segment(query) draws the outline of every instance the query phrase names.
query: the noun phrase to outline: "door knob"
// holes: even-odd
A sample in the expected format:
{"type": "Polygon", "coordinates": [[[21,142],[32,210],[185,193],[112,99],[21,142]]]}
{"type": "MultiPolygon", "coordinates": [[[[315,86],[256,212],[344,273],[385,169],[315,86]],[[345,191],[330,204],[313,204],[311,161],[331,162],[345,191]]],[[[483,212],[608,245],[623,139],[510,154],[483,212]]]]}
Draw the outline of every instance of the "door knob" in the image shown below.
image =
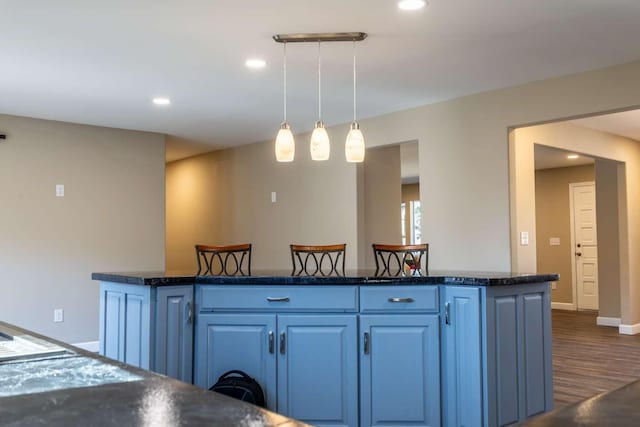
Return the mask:
{"type": "Polygon", "coordinates": [[[579,243],[576,245],[579,249],[581,246],[581,244],[579,243]]]}
{"type": "Polygon", "coordinates": [[[583,254],[580,252],[576,252],[575,254],[576,256],[580,256],[583,254]]]}

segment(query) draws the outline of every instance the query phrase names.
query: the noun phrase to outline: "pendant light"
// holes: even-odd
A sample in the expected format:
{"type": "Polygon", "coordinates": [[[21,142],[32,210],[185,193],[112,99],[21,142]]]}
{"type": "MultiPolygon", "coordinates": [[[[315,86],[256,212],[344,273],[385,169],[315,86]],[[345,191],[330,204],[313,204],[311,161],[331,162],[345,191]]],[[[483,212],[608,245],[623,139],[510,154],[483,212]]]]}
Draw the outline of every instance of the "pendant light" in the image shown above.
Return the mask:
{"type": "Polygon", "coordinates": [[[318,120],[315,124],[310,143],[310,151],[312,160],[319,161],[324,161],[329,159],[330,153],[330,141],[324,123],[322,122],[321,95],[321,42],[318,40],[318,120]]]}
{"type": "Polygon", "coordinates": [[[283,51],[283,98],[284,102],[283,115],[284,119],[278,132],[275,143],[275,151],[277,162],[291,162],[294,160],[295,150],[295,143],[293,134],[287,120],[287,76],[286,43],[285,41],[283,51]]]}
{"type": "Polygon", "coordinates": [[[356,114],[357,110],[356,105],[356,70],[355,39],[353,45],[353,108],[354,118],[345,142],[345,156],[347,162],[363,162],[365,155],[365,144],[364,137],[357,122],[357,118],[356,114]]]}

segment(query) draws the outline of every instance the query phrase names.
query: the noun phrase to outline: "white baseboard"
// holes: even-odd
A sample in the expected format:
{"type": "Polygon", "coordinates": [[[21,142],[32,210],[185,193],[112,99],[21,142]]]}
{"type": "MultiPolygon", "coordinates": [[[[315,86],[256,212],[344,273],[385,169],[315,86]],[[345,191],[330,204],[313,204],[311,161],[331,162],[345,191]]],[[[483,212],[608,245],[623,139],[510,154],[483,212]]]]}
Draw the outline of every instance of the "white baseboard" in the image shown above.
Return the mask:
{"type": "Polygon", "coordinates": [[[621,323],[621,318],[605,317],[598,316],[597,319],[597,325],[602,326],[619,327],[621,323]]]}
{"type": "Polygon", "coordinates": [[[554,309],[563,310],[576,311],[576,307],[574,303],[569,303],[551,302],[551,308],[554,309]]]}
{"type": "Polygon", "coordinates": [[[631,335],[635,335],[640,333],[640,323],[636,323],[636,324],[629,325],[621,324],[619,326],[619,332],[620,334],[631,335]]]}
{"type": "Polygon", "coordinates": [[[99,351],[99,341],[92,341],[90,342],[76,343],[70,345],[74,345],[72,346],[78,347],[87,351],[98,353],[99,351]]]}

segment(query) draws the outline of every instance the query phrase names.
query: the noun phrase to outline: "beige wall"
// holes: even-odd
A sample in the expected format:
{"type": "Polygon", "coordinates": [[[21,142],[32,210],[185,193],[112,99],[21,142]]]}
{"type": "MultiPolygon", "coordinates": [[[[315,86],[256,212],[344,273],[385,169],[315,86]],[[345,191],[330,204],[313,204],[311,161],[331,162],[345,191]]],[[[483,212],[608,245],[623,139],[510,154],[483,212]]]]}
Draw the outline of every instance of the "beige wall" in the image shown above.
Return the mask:
{"type": "Polygon", "coordinates": [[[536,249],[537,267],[537,272],[554,272],[560,274],[560,280],[556,282],[557,286],[552,292],[552,302],[573,303],[572,268],[572,260],[574,249],[571,244],[570,209],[570,193],[569,184],[574,183],[595,181],[595,169],[593,164],[582,166],[537,170],[535,176],[536,239],[537,243],[536,249]],[[552,246],[549,241],[552,237],[560,239],[560,246],[552,246]]]}
{"type": "Polygon", "coordinates": [[[622,165],[617,162],[598,159],[595,165],[598,253],[599,311],[599,316],[620,318],[620,253],[619,228],[618,169],[622,165]]]}
{"type": "MultiPolygon", "coordinates": [[[[516,271],[536,270],[535,248],[530,259],[517,245],[517,230],[535,231],[534,204],[515,179],[520,172],[509,149],[509,129],[526,125],[640,106],[640,61],[629,64],[478,94],[360,121],[368,146],[374,147],[415,140],[419,141],[420,180],[433,184],[421,187],[421,202],[429,209],[423,209],[423,234],[431,249],[430,260],[433,269],[516,271]]],[[[358,174],[346,164],[339,153],[348,124],[329,128],[337,155],[330,160],[335,174],[319,181],[327,183],[317,202],[309,200],[304,192],[296,204],[319,206],[325,193],[338,193],[330,197],[346,202],[338,207],[338,215],[319,216],[317,222],[321,229],[343,234],[330,234],[331,240],[343,235],[342,241],[359,242],[355,234],[358,226],[357,201],[358,174]],[[343,229],[335,224],[350,224],[343,229]]],[[[322,165],[310,165],[307,159],[307,136],[297,137],[299,155],[293,165],[276,165],[273,160],[272,141],[244,148],[229,151],[249,154],[249,162],[266,172],[258,175],[267,182],[284,179],[308,181],[310,173],[324,170],[322,165]],[[263,157],[259,162],[254,158],[260,151],[263,157]]],[[[640,218],[621,225],[621,230],[628,231],[628,248],[621,242],[620,258],[627,256],[635,262],[621,277],[624,286],[622,299],[628,301],[622,317],[629,322],[640,322],[640,288],[627,285],[640,281],[640,218]]],[[[253,200],[247,206],[253,210],[255,228],[263,243],[277,251],[276,258],[280,259],[287,253],[280,248],[307,227],[303,227],[285,239],[281,236],[282,229],[293,230],[288,223],[299,224],[299,215],[295,209],[282,211],[280,216],[270,215],[272,206],[260,210],[253,200]]],[[[640,180],[640,167],[626,164],[626,193],[630,194],[640,180]]],[[[265,193],[246,186],[247,180],[243,179],[231,191],[263,198],[265,193]]],[[[640,201],[628,200],[627,212],[638,212],[640,201]]],[[[243,240],[251,236],[238,230],[233,240],[243,240]]],[[[239,153],[231,164],[239,166],[245,163],[239,153]]]]}
{"type": "MultiPolygon", "coordinates": [[[[618,183],[617,188],[619,231],[618,241],[620,266],[620,312],[623,324],[634,324],[640,322],[640,286],[636,284],[640,277],[640,218],[635,214],[640,207],[640,144],[636,141],[564,122],[516,129],[513,133],[512,144],[513,151],[527,154],[519,157],[517,163],[511,165],[518,179],[513,183],[512,190],[516,193],[514,199],[520,206],[513,211],[518,215],[516,220],[520,230],[528,230],[535,236],[536,222],[534,210],[527,207],[534,205],[535,184],[533,178],[534,174],[533,143],[564,149],[618,162],[622,165],[617,167],[618,183]]],[[[517,255],[520,271],[531,268],[536,265],[536,242],[532,241],[530,245],[525,247],[514,244],[514,251],[517,255]]]]}
{"type": "Polygon", "coordinates": [[[375,268],[375,259],[371,245],[375,243],[384,244],[401,244],[401,217],[400,213],[401,195],[401,176],[400,145],[393,146],[377,148],[367,150],[364,166],[364,198],[365,244],[363,249],[365,253],[365,268],[375,268]]]}
{"type": "Polygon", "coordinates": [[[0,115],[0,129],[8,139],[0,142],[0,319],[69,342],[82,342],[98,340],[99,300],[98,283],[91,280],[91,273],[97,271],[162,270],[164,265],[164,137],[160,135],[0,115]],[[64,308],[64,323],[53,323],[53,311],[57,308],[64,308]],[[56,198],[55,184],[65,184],[65,198],[56,198]]]}
{"type": "MultiPolygon", "coordinates": [[[[331,159],[325,162],[311,162],[308,148],[308,135],[297,136],[296,160],[292,163],[277,163],[272,144],[260,143],[206,154],[167,164],[167,269],[194,270],[196,263],[193,247],[194,243],[225,244],[249,242],[253,244],[252,269],[291,269],[289,244],[324,244],[347,243],[346,262],[348,269],[357,267],[358,231],[357,165],[346,163],[339,143],[334,143],[331,159]],[[271,191],[277,193],[277,203],[271,203],[271,191]]],[[[342,141],[341,134],[329,132],[333,141],[342,141]]]]}

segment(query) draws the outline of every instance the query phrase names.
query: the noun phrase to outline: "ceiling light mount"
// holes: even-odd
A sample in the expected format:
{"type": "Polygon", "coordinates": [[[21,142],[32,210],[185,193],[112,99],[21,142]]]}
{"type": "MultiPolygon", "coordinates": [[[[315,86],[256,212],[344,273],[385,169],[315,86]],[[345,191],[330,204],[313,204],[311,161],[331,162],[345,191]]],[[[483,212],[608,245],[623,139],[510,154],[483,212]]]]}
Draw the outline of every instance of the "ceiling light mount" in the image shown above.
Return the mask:
{"type": "Polygon", "coordinates": [[[368,36],[367,33],[361,32],[336,32],[332,33],[305,33],[277,34],[272,37],[276,42],[283,43],[305,43],[339,42],[358,41],[362,41],[368,36]]]}

